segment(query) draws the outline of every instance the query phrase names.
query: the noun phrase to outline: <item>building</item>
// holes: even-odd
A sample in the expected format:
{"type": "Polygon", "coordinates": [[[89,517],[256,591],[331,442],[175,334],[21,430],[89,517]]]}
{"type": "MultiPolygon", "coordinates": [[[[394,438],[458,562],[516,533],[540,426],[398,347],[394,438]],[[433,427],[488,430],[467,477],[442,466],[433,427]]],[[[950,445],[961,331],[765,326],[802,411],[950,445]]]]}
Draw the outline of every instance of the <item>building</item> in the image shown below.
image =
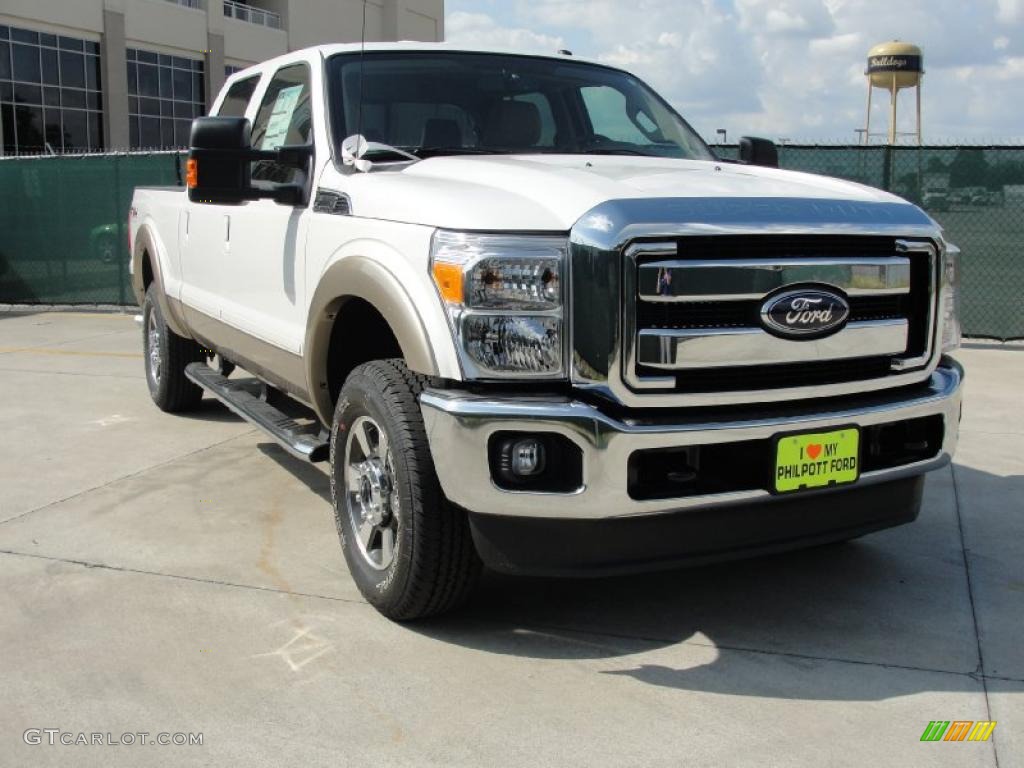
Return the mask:
{"type": "Polygon", "coordinates": [[[440,41],[444,36],[444,0],[94,0],[1,0],[0,5],[0,152],[6,155],[186,146],[191,118],[205,113],[229,73],[288,51],[329,42],[358,42],[365,31],[366,41],[401,40],[440,41]]]}

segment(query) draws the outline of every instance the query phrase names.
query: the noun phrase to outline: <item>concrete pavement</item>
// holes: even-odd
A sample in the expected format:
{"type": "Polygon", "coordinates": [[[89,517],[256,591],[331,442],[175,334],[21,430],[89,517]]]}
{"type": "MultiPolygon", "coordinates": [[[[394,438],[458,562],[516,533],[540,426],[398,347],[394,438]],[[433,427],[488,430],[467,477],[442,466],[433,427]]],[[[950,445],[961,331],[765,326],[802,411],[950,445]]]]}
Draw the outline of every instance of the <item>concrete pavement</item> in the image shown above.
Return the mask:
{"type": "Polygon", "coordinates": [[[324,471],[299,463],[212,401],[192,417],[164,416],[147,399],[138,328],[129,316],[76,313],[0,314],[0,599],[0,667],[7,706],[0,710],[0,765],[254,765],[313,764],[573,766],[614,765],[1001,765],[1024,765],[1024,659],[1019,638],[1024,605],[1024,414],[1021,408],[1024,348],[972,344],[959,355],[969,372],[958,464],[930,476],[919,522],[844,545],[708,568],[594,581],[512,579],[489,574],[473,603],[460,614],[405,627],[387,622],[363,602],[347,574],[335,534],[324,471]],[[25,745],[22,734],[29,728],[58,728],[66,732],[203,732],[203,745],[25,745]],[[920,743],[921,732],[934,720],[998,720],[993,739],[986,743],[920,743]]]}

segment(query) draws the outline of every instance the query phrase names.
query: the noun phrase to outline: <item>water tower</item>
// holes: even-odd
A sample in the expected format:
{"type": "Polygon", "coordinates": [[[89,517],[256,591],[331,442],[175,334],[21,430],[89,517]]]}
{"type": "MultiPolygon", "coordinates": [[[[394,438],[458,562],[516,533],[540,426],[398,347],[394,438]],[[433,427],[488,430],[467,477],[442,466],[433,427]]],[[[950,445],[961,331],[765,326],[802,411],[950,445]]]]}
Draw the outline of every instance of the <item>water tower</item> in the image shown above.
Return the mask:
{"type": "Polygon", "coordinates": [[[874,88],[882,88],[890,92],[890,107],[888,137],[888,144],[895,144],[898,135],[896,130],[897,100],[898,93],[901,89],[912,88],[916,89],[916,130],[906,135],[915,135],[919,146],[921,142],[921,80],[924,73],[922,49],[915,45],[899,41],[891,41],[874,46],[868,53],[866,75],[868,79],[867,112],[864,134],[865,143],[870,143],[871,135],[870,129],[872,92],[874,88]]]}

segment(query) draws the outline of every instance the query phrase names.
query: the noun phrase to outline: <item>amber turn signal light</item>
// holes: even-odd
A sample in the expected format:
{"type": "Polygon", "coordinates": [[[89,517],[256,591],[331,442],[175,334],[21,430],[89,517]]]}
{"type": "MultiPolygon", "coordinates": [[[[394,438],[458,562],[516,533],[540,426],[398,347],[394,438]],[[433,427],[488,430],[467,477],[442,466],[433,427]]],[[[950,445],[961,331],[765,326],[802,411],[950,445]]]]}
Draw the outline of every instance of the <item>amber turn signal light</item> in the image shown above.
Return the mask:
{"type": "Polygon", "coordinates": [[[461,265],[439,262],[435,262],[432,268],[434,280],[444,301],[456,304],[463,302],[463,274],[461,265]]]}
{"type": "Polygon", "coordinates": [[[186,163],[186,183],[188,188],[196,188],[198,185],[198,161],[193,158],[189,158],[186,163]]]}

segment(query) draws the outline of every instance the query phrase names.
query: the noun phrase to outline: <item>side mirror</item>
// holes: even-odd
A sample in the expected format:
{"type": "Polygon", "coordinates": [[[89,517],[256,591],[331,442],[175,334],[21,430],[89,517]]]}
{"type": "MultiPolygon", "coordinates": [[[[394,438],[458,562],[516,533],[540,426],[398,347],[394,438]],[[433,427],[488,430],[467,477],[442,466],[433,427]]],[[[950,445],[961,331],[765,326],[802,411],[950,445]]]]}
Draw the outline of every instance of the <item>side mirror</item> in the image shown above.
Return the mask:
{"type": "Polygon", "coordinates": [[[250,146],[250,125],[248,119],[231,117],[201,117],[194,120],[191,128],[189,157],[187,163],[187,181],[189,200],[193,202],[229,204],[238,203],[252,198],[245,193],[250,187],[250,160],[247,156],[250,146]]]}
{"type": "Polygon", "coordinates": [[[739,163],[767,167],[778,168],[778,152],[774,143],[767,139],[755,137],[741,137],[738,144],[739,154],[739,163]]]}
{"type": "Polygon", "coordinates": [[[302,189],[294,185],[279,185],[273,188],[254,188],[251,182],[251,162],[258,160],[266,160],[306,170],[313,152],[313,145],[283,146],[273,150],[255,150],[250,145],[251,126],[245,117],[199,117],[192,121],[189,156],[187,163],[187,183],[189,200],[198,203],[237,204],[247,200],[270,198],[286,204],[296,204],[303,199],[302,189]]]}

